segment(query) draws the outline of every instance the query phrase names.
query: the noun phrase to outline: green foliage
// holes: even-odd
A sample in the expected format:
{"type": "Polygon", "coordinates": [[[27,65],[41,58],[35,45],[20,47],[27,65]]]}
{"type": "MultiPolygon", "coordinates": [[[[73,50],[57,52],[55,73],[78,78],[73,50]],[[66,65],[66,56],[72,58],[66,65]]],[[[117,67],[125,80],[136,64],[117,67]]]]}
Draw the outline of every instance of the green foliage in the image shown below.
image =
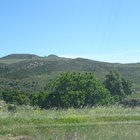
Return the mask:
{"type": "MultiPolygon", "coordinates": [[[[111,83],[113,88],[111,93],[113,100],[110,96],[107,91],[102,84],[98,84],[97,80],[90,80],[90,74],[89,76],[85,74],[81,74],[86,71],[88,72],[92,72],[103,82],[106,74],[112,69],[117,70],[126,77],[132,80],[134,84],[133,85],[133,90],[140,91],[140,63],[134,64],[116,64],[101,62],[80,58],[73,59],[63,58],[52,55],[45,57],[39,57],[35,55],[26,54],[18,55],[13,54],[3,58],[0,58],[0,88],[3,88],[0,92],[0,99],[4,99],[6,102],[11,103],[15,102],[15,103],[20,105],[23,104],[31,104],[35,106],[37,105],[43,108],[51,106],[57,106],[67,107],[72,106],[77,107],[86,106],[92,106],[98,104],[105,104],[111,100],[117,101],[121,100],[131,93],[131,83],[123,77],[122,78],[115,76],[116,80],[116,83],[114,82],[111,83]],[[72,74],[68,74],[67,70],[71,71],[78,71],[80,74],[77,73],[73,76],[72,74]],[[53,80],[59,77],[62,71],[64,75],[67,73],[67,76],[61,76],[61,77],[58,81],[53,80]],[[48,87],[44,90],[45,85],[50,79],[54,79],[49,82],[48,87]]],[[[110,84],[105,84],[106,86],[110,84]]]]}
{"type": "MultiPolygon", "coordinates": [[[[54,107],[61,108],[66,108],[71,107],[78,108],[88,106],[102,105],[106,105],[118,101],[122,101],[126,96],[131,94],[131,83],[122,76],[117,72],[113,71],[111,71],[106,77],[105,82],[104,80],[104,85],[99,81],[93,73],[89,73],[87,72],[83,73],[77,72],[65,72],[61,73],[60,77],[54,80],[50,80],[45,88],[45,91],[39,92],[30,93],[26,91],[24,92],[14,88],[14,86],[19,83],[18,82],[9,84],[13,86],[13,88],[9,89],[0,90],[0,98],[7,102],[8,103],[13,103],[18,105],[29,104],[43,108],[50,108],[54,107]]],[[[26,86],[32,86],[27,82],[25,82],[26,86]]],[[[32,83],[36,85],[36,82],[32,83]]]]}
{"type": "Polygon", "coordinates": [[[29,96],[27,93],[22,93],[17,90],[4,90],[2,93],[3,100],[7,102],[5,103],[13,103],[18,105],[29,104],[30,103],[29,96]]]}
{"type": "Polygon", "coordinates": [[[111,100],[111,97],[108,90],[106,89],[94,75],[93,73],[87,73],[87,72],[83,74],[78,72],[64,72],[66,73],[62,73],[60,77],[56,80],[51,80],[48,84],[46,88],[48,93],[45,103],[46,105],[46,107],[56,107],[61,108],[76,107],[74,108],[87,106],[102,105],[109,104],[111,100]]]}
{"type": "Polygon", "coordinates": [[[45,108],[45,104],[46,94],[45,92],[40,92],[42,93],[36,93],[32,94],[29,96],[31,105],[34,106],[38,106],[42,108],[45,108]]]}
{"type": "Polygon", "coordinates": [[[110,71],[110,72],[107,76],[106,74],[106,78],[104,82],[105,87],[109,90],[111,94],[115,99],[120,101],[124,99],[126,96],[131,94],[132,92],[131,87],[132,85],[130,81],[129,81],[117,72],[115,71],[110,71]]]}

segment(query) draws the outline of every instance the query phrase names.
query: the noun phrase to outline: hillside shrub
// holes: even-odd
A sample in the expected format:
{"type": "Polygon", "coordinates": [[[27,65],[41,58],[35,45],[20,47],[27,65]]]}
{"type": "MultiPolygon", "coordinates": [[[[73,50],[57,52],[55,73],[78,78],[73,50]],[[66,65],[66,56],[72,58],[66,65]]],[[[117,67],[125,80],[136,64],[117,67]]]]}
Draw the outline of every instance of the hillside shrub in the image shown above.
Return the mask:
{"type": "Polygon", "coordinates": [[[21,105],[26,104],[24,105],[30,104],[29,94],[27,93],[23,93],[18,90],[12,89],[13,90],[10,89],[6,89],[8,90],[4,90],[2,93],[3,100],[7,103],[13,103],[19,105],[21,105]]]}
{"type": "Polygon", "coordinates": [[[46,108],[50,107],[65,108],[72,107],[77,108],[86,106],[103,105],[109,104],[111,101],[111,97],[109,92],[103,85],[95,76],[93,73],[89,73],[69,72],[63,72],[57,80],[50,80],[46,87],[48,95],[47,93],[47,95],[44,104],[46,108]]]}
{"type": "Polygon", "coordinates": [[[106,78],[104,82],[105,87],[110,91],[111,96],[113,96],[116,100],[121,101],[128,95],[129,95],[133,92],[132,91],[131,89],[132,85],[131,81],[128,80],[116,71],[110,71],[110,72],[107,76],[106,74],[106,78]]]}

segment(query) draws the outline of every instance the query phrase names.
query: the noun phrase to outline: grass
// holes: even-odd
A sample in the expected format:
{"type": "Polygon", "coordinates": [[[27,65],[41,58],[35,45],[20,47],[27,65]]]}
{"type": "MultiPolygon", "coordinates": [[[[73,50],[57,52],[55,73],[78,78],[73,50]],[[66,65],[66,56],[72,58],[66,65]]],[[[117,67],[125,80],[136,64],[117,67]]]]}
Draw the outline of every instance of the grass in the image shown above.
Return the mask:
{"type": "Polygon", "coordinates": [[[14,138],[21,136],[28,137],[35,140],[92,140],[133,140],[131,139],[139,140],[140,134],[140,108],[125,108],[120,106],[100,107],[77,109],[70,108],[65,110],[63,109],[58,110],[56,109],[42,110],[38,108],[36,110],[31,107],[27,106],[17,107],[17,112],[9,112],[5,109],[0,110],[0,140],[3,139],[10,140],[9,135],[14,138]]]}

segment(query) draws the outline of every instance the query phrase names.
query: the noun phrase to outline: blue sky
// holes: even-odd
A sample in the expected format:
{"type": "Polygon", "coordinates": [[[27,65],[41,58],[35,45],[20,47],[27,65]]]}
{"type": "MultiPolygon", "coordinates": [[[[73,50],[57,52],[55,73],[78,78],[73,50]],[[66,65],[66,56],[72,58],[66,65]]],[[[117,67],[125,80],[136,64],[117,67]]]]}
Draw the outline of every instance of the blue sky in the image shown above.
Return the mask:
{"type": "Polygon", "coordinates": [[[27,53],[36,54],[42,56],[46,55],[55,54],[59,56],[69,57],[71,58],[82,57],[100,61],[111,62],[129,63],[134,62],[140,62],[140,0],[0,0],[0,57],[13,53],[27,53]]]}

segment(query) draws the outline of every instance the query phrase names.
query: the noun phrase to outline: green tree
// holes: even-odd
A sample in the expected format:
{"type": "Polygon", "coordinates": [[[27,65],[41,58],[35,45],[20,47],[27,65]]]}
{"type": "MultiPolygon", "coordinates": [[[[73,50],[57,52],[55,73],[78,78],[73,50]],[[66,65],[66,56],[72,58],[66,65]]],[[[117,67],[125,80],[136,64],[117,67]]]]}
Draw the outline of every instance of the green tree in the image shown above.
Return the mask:
{"type": "Polygon", "coordinates": [[[98,104],[102,105],[110,103],[111,99],[110,93],[109,92],[94,75],[93,73],[82,73],[84,74],[77,72],[64,72],[66,73],[62,73],[58,79],[54,81],[55,80],[51,80],[46,87],[48,94],[45,101],[46,107],[55,107],[62,108],[73,107],[78,108],[76,107],[93,106],[98,104]]]}
{"type": "Polygon", "coordinates": [[[31,105],[36,106],[38,106],[42,108],[45,108],[45,103],[44,105],[45,102],[43,101],[47,98],[46,97],[47,94],[43,92],[39,93],[34,93],[29,96],[31,105]]]}
{"type": "Polygon", "coordinates": [[[107,76],[106,74],[106,78],[104,82],[105,87],[110,91],[110,93],[113,97],[119,101],[123,100],[126,96],[132,93],[131,86],[132,88],[132,83],[117,72],[115,71],[110,71],[110,72],[107,76]]]}
{"type": "Polygon", "coordinates": [[[28,94],[24,93],[21,93],[21,92],[17,90],[7,89],[8,90],[4,90],[2,93],[3,100],[7,102],[5,103],[13,103],[18,105],[29,104],[30,102],[28,94]]]}

